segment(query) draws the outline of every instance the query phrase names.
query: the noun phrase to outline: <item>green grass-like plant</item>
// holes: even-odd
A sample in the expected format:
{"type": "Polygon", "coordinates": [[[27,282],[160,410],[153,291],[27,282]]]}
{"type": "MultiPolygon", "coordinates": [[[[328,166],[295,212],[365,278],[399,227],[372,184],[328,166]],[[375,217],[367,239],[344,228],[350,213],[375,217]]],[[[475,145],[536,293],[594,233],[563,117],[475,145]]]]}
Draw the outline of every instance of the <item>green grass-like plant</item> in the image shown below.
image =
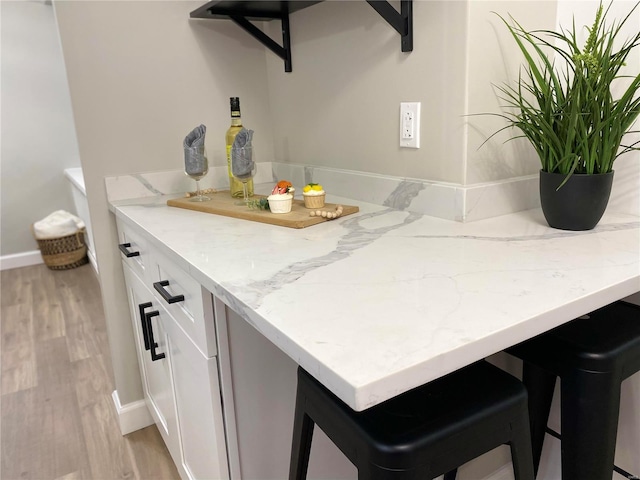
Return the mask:
{"type": "Polygon", "coordinates": [[[614,49],[620,30],[640,4],[636,4],[622,21],[606,24],[606,18],[611,4],[605,9],[601,2],[591,27],[585,26],[590,33],[582,49],[578,46],[575,19],[570,30],[560,28],[560,32],[545,30],[527,31],[509,15],[511,23],[498,15],[510,31],[526,61],[515,86],[506,84],[495,87],[501,92],[499,98],[510,112],[497,115],[506,119],[509,124],[493,134],[516,126],[522,133],[510,139],[526,137],[538,153],[544,171],[566,174],[565,182],[573,173],[594,174],[611,172],[616,157],[638,148],[639,141],[626,145],[621,144],[625,135],[638,132],[631,129],[640,112],[640,76],[621,75],[620,71],[632,50],[640,45],[640,32],[614,49]],[[629,84],[619,98],[614,98],[611,89],[616,80],[626,78],[629,84]]]}

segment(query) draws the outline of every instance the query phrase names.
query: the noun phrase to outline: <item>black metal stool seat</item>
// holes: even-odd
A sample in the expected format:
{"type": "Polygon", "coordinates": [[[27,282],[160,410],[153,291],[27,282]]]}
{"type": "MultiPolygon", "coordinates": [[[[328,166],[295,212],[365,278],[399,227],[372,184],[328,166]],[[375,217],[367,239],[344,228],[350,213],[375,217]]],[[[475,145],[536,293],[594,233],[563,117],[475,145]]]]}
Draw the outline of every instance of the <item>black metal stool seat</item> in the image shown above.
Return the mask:
{"type": "Polygon", "coordinates": [[[640,307],[624,302],[617,302],[593,312],[586,317],[577,319],[507,350],[511,354],[523,360],[523,380],[529,391],[530,422],[536,473],[539,465],[556,379],[561,378],[561,424],[562,478],[566,480],[612,480],[622,381],[640,370],[640,307]]]}
{"type": "Polygon", "coordinates": [[[503,444],[510,444],[516,480],[533,480],[533,474],[526,390],[518,379],[484,361],[472,365],[361,412],[354,411],[303,370],[298,368],[298,383],[289,480],[302,480],[306,478],[314,424],[318,425],[334,443],[357,468],[359,480],[432,479],[447,472],[446,479],[454,479],[457,467],[503,444]]]}

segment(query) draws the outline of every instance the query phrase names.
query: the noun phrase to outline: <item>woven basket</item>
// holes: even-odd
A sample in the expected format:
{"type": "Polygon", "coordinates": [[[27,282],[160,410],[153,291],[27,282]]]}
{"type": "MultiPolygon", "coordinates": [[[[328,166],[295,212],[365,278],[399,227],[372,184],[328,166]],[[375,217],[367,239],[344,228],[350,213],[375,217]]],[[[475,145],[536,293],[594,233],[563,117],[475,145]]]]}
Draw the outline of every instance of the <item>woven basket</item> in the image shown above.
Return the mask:
{"type": "Polygon", "coordinates": [[[85,229],[83,228],[73,234],[61,237],[46,239],[40,239],[36,238],[41,254],[45,264],[49,269],[56,270],[63,270],[72,269],[88,263],[87,250],[84,237],[85,229]]]}

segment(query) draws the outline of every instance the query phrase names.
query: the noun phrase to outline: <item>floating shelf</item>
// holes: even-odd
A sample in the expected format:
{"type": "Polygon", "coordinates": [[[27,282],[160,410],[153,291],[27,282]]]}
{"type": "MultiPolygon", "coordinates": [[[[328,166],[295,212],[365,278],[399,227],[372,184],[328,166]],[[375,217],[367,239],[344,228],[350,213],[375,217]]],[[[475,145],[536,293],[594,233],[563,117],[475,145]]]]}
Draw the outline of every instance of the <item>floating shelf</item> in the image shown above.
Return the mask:
{"type": "MultiPolygon", "coordinates": [[[[230,19],[244,29],[277,55],[284,60],[285,72],[292,72],[289,18],[290,14],[318,3],[323,0],[307,1],[303,0],[287,1],[261,1],[224,0],[208,2],[190,13],[190,18],[211,19],[230,19]],[[251,21],[269,21],[275,19],[281,20],[282,26],[282,45],[279,44],[254,25],[251,21]]],[[[401,0],[401,9],[399,13],[387,0],[366,0],[401,36],[401,51],[406,52],[413,51],[413,41],[412,0],[401,0]]]]}

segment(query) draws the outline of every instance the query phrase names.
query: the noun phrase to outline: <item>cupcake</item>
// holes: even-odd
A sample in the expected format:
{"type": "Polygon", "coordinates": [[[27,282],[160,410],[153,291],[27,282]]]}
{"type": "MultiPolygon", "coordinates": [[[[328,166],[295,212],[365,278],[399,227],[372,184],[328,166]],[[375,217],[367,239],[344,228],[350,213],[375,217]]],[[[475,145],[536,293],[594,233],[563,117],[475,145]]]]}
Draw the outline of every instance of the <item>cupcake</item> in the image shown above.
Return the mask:
{"type": "Polygon", "coordinates": [[[269,203],[269,208],[272,213],[289,213],[292,207],[293,193],[295,190],[290,181],[280,180],[276,185],[267,199],[269,203]]]}
{"type": "Polygon", "coordinates": [[[324,207],[325,203],[325,192],[321,184],[309,183],[303,189],[303,197],[306,208],[320,208],[324,207]]]}

